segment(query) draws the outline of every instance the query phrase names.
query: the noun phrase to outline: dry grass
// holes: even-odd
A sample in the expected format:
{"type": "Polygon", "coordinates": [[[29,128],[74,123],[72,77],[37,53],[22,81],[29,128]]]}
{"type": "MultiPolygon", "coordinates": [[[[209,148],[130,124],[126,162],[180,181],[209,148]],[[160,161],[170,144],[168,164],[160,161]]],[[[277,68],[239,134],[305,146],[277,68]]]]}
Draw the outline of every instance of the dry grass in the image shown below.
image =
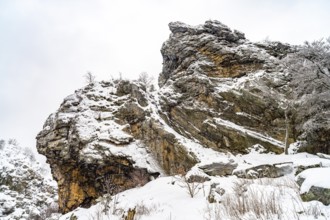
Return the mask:
{"type": "Polygon", "coordinates": [[[225,196],[222,202],[223,209],[221,210],[223,215],[230,216],[235,219],[240,219],[246,215],[254,215],[258,219],[271,219],[275,216],[280,217],[283,213],[282,207],[279,201],[278,195],[276,192],[272,192],[269,194],[265,194],[261,191],[255,188],[249,186],[247,182],[243,181],[237,181],[234,185],[233,189],[235,194],[225,196]]]}
{"type": "Polygon", "coordinates": [[[152,213],[157,211],[159,207],[159,205],[155,204],[154,204],[150,206],[145,205],[142,201],[141,203],[137,204],[135,208],[135,213],[134,220],[138,220],[142,219],[143,216],[148,216],[152,213]]]}
{"type": "Polygon", "coordinates": [[[110,217],[105,215],[104,216],[104,211],[102,207],[97,207],[97,208],[94,213],[90,214],[88,219],[91,220],[110,220],[110,217]]]}
{"type": "Polygon", "coordinates": [[[241,179],[234,183],[232,189],[232,193],[226,193],[222,198],[220,203],[207,204],[205,212],[205,220],[215,220],[222,219],[239,220],[243,219],[250,220],[266,220],[273,219],[284,220],[299,219],[303,216],[326,219],[325,216],[317,202],[308,204],[308,206],[302,202],[299,196],[299,189],[296,183],[292,180],[288,178],[269,179],[265,178],[263,179],[259,179],[251,180],[241,179]]]}

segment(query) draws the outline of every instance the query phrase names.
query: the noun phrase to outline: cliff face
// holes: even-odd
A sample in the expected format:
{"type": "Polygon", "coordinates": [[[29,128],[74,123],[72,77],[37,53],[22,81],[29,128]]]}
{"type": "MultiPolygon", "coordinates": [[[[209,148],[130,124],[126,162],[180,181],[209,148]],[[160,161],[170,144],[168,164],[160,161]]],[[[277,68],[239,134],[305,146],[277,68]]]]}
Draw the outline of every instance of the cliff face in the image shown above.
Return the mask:
{"type": "Polygon", "coordinates": [[[120,80],[115,82],[103,82],[92,84],[82,89],[78,90],[72,95],[66,98],[57,112],[49,116],[42,131],[37,136],[37,147],[39,152],[47,157],[47,161],[51,165],[52,173],[58,184],[59,202],[59,210],[64,213],[81,206],[86,207],[90,206],[96,198],[106,193],[115,193],[144,184],[161,173],[176,173],[178,168],[185,167],[190,168],[195,162],[195,158],[187,154],[185,149],[176,139],[174,135],[164,129],[160,123],[151,116],[153,111],[144,87],[138,84],[120,80]],[[149,145],[147,149],[144,144],[139,138],[149,145]]]}
{"type": "MultiPolygon", "coordinates": [[[[169,24],[172,33],[169,40],[164,43],[161,51],[164,58],[163,72],[160,77],[160,86],[168,89],[160,91],[161,105],[168,123],[183,135],[192,136],[207,146],[219,150],[228,150],[234,152],[243,152],[253,144],[260,143],[268,149],[277,152],[281,152],[285,133],[284,111],[280,107],[276,89],[286,82],[277,58],[268,53],[266,49],[259,47],[245,39],[244,34],[237,31],[232,31],[226,26],[218,22],[208,21],[204,25],[193,27],[178,22],[169,24]],[[273,93],[269,92],[270,88],[274,89],[273,93]]],[[[282,53],[288,52],[284,49],[282,53]]]]}
{"type": "Polygon", "coordinates": [[[276,42],[260,43],[250,43],[240,31],[233,31],[218,21],[208,21],[203,25],[194,27],[178,22],[170,23],[171,37],[162,45],[163,70],[159,78],[160,91],[150,92],[141,83],[121,80],[109,82],[97,82],[77,91],[65,99],[57,112],[49,116],[42,131],[37,135],[37,147],[39,152],[46,156],[59,187],[59,207],[62,212],[67,212],[79,206],[90,206],[96,198],[105,193],[114,193],[144,184],[159,174],[175,174],[185,172],[202,160],[200,152],[204,149],[213,149],[209,153],[218,152],[245,153],[252,146],[258,144],[275,153],[283,153],[286,135],[290,144],[297,141],[308,151],[329,153],[329,127],[328,106],[321,97],[329,98],[326,89],[330,82],[325,76],[318,81],[319,89],[303,89],[309,80],[298,80],[306,78],[303,71],[296,76],[288,67],[286,57],[296,52],[296,48],[276,42]],[[312,110],[306,110],[312,101],[313,105],[312,110]],[[305,98],[314,96],[318,99],[305,98]]]}
{"type": "Polygon", "coordinates": [[[245,153],[248,147],[257,143],[262,145],[271,151],[280,153],[283,149],[286,134],[288,130],[288,144],[297,141],[302,145],[301,149],[313,153],[320,152],[329,153],[330,127],[328,110],[330,101],[330,80],[329,67],[322,63],[316,55],[320,49],[309,46],[305,48],[295,47],[277,42],[253,43],[244,38],[244,34],[238,31],[233,31],[223,24],[216,21],[208,21],[203,25],[191,26],[178,22],[170,23],[171,37],[163,44],[161,51],[163,56],[163,70],[159,78],[162,115],[171,126],[182,135],[195,138],[206,146],[216,150],[245,153]]]}

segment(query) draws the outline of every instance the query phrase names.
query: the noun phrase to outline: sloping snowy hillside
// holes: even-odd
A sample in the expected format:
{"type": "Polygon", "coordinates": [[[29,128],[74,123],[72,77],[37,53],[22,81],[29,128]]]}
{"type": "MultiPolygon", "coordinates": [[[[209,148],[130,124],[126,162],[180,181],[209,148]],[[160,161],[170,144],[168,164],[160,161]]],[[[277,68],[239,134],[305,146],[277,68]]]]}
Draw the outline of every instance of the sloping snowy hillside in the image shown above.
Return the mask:
{"type": "Polygon", "coordinates": [[[321,159],[316,156],[304,153],[293,155],[260,154],[254,151],[246,155],[235,156],[222,154],[224,158],[228,157],[237,162],[238,166],[237,170],[264,164],[287,163],[293,168],[292,172],[282,177],[274,178],[243,179],[233,175],[223,177],[206,175],[196,166],[188,173],[186,178],[181,175],[160,177],[142,187],[138,187],[112,196],[106,196],[99,199],[99,203],[88,209],[80,208],[61,217],[60,220],[67,220],[75,216],[80,220],[102,219],[104,220],[123,219],[123,216],[127,216],[130,209],[135,211],[134,219],[147,220],[181,220],[188,219],[192,220],[243,219],[249,220],[256,219],[274,220],[311,219],[330,219],[330,207],[317,201],[303,202],[300,197],[299,187],[295,180],[295,173],[303,167],[314,166],[323,166],[317,169],[323,170],[323,177],[316,174],[304,184],[302,190],[306,189],[305,184],[321,185],[329,188],[329,181],[323,181],[329,178],[329,168],[322,167],[330,167],[330,160],[321,159]],[[200,183],[188,183],[189,175],[199,176],[207,181],[200,183]],[[193,190],[193,199],[189,193],[189,189],[193,190]]]}

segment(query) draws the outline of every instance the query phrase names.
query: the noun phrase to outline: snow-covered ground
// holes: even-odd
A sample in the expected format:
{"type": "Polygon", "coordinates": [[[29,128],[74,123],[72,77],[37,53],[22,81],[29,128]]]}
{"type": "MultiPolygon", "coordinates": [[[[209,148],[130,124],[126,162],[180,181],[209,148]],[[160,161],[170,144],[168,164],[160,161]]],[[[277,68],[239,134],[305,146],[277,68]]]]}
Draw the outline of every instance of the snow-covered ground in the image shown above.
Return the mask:
{"type": "MultiPolygon", "coordinates": [[[[60,220],[70,219],[70,217],[75,216],[80,220],[103,219],[122,219],[122,216],[127,214],[127,211],[135,209],[136,213],[134,219],[149,220],[153,219],[166,220],[178,220],[191,219],[189,220],[244,219],[248,220],[257,219],[283,219],[287,220],[296,219],[330,219],[330,206],[326,206],[317,201],[303,202],[299,195],[300,191],[298,186],[295,181],[294,171],[293,173],[277,178],[241,179],[235,176],[219,177],[208,176],[210,180],[200,183],[187,183],[186,179],[181,176],[163,176],[158,178],[139,188],[128,190],[113,196],[106,203],[108,197],[100,198],[100,202],[88,209],[79,208],[74,211],[62,216],[60,220]],[[194,190],[193,199],[188,191],[189,187],[194,190]],[[214,198],[215,202],[210,204],[210,197],[214,198]]],[[[237,169],[264,164],[270,164],[287,162],[292,163],[293,167],[322,164],[322,168],[317,168],[304,171],[300,175],[306,176],[313,175],[313,181],[305,184],[311,185],[316,184],[329,187],[330,177],[330,160],[320,158],[314,155],[303,153],[292,155],[258,154],[260,153],[253,151],[247,155],[229,156],[239,164],[237,169]]],[[[191,170],[198,171],[197,166],[191,170]]]]}
{"type": "Polygon", "coordinates": [[[302,185],[300,191],[302,193],[308,192],[311,187],[313,186],[320,187],[328,189],[330,189],[330,167],[325,167],[327,168],[312,168],[304,171],[297,176],[306,180],[302,183],[302,185]]]}

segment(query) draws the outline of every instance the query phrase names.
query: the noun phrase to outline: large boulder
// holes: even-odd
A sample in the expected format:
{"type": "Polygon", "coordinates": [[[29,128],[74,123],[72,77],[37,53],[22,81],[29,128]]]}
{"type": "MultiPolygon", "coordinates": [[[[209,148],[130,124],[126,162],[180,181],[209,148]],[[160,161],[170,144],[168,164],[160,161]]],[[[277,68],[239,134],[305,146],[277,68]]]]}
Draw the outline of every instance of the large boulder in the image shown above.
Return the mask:
{"type": "Polygon", "coordinates": [[[198,167],[202,170],[207,174],[211,176],[225,176],[232,175],[233,171],[237,168],[237,163],[234,162],[236,161],[229,161],[227,162],[216,162],[209,164],[208,164],[198,167]]]}
{"type": "Polygon", "coordinates": [[[293,164],[291,163],[280,163],[278,164],[264,164],[247,168],[245,169],[235,170],[233,174],[240,178],[246,178],[250,179],[261,178],[276,178],[284,176],[292,173],[294,169],[293,168],[293,164]]]}
{"type": "Polygon", "coordinates": [[[177,141],[174,135],[164,129],[160,123],[149,119],[153,109],[147,107],[149,103],[145,88],[138,83],[120,80],[113,82],[96,82],[81,89],[66,98],[56,113],[50,115],[37,137],[37,148],[39,152],[47,157],[47,161],[51,167],[53,175],[58,184],[59,208],[61,212],[65,213],[80,206],[89,207],[100,196],[106,193],[116,193],[134,187],[143,185],[161,173],[176,174],[180,168],[189,169],[197,162],[195,157],[187,152],[184,146],[177,141]],[[113,190],[108,192],[109,184],[113,190]]]}
{"type": "Polygon", "coordinates": [[[321,202],[325,205],[329,205],[330,203],[330,183],[329,179],[330,173],[330,168],[328,167],[326,168],[313,168],[305,170],[299,174],[296,178],[297,183],[300,187],[300,191],[301,197],[304,201],[309,201],[316,200],[321,202]]]}

